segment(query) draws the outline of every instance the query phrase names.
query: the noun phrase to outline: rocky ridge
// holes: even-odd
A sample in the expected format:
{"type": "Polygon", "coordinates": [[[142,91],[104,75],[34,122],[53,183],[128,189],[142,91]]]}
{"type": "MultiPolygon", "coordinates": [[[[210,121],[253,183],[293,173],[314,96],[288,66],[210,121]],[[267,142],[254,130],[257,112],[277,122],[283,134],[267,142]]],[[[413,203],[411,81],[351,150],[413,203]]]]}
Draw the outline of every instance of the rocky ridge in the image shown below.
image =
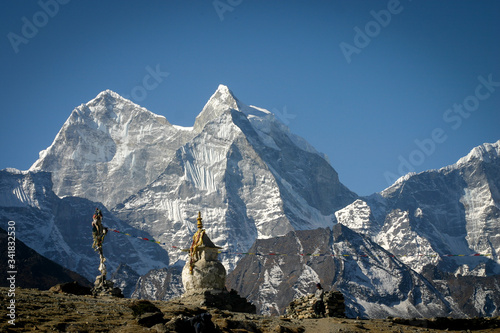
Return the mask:
{"type": "Polygon", "coordinates": [[[486,143],[473,149],[469,154],[452,165],[436,170],[431,170],[403,177],[390,187],[381,192],[361,199],[335,213],[339,222],[369,237],[395,255],[400,256],[402,261],[413,269],[419,272],[427,265],[437,266],[444,271],[462,275],[481,276],[500,274],[500,259],[498,255],[500,248],[500,174],[500,140],[494,143],[486,143]],[[489,256],[469,258],[461,257],[484,253],[489,256]]]}
{"type": "Polygon", "coordinates": [[[296,231],[283,236],[267,240],[258,240],[249,252],[253,253],[243,258],[235,269],[228,275],[227,286],[236,290],[256,305],[259,313],[270,315],[281,315],[292,300],[314,293],[316,283],[320,283],[326,291],[336,290],[341,292],[345,299],[345,315],[350,318],[384,318],[388,316],[410,317],[459,316],[465,315],[452,302],[445,300],[438,290],[424,277],[409,268],[396,258],[369,239],[353,231],[341,224],[337,224],[331,229],[323,229],[296,231]]]}
{"type": "MultiPolygon", "coordinates": [[[[18,288],[16,292],[16,317],[13,326],[6,321],[0,322],[0,330],[4,332],[24,332],[28,330],[66,332],[181,332],[186,333],[195,332],[188,320],[203,313],[209,313],[216,332],[296,332],[372,332],[430,332],[462,332],[467,329],[473,332],[477,330],[487,333],[497,331],[500,326],[500,318],[483,318],[456,320],[445,318],[423,319],[415,318],[411,319],[393,318],[368,320],[340,318],[305,319],[301,320],[238,313],[202,306],[186,305],[179,301],[141,301],[124,298],[80,296],[69,294],[18,288]]],[[[0,299],[5,302],[6,288],[0,288],[0,299]]],[[[6,319],[7,311],[6,307],[0,307],[0,316],[6,319]]]]}

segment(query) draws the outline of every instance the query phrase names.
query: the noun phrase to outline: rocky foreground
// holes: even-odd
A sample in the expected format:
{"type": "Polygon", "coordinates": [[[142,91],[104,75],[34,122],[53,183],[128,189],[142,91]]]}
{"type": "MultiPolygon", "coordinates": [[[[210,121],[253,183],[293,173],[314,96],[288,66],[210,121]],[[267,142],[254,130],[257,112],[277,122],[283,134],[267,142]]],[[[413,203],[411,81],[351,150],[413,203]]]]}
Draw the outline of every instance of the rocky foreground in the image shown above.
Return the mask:
{"type": "Polygon", "coordinates": [[[0,331],[5,332],[43,331],[76,332],[195,332],[189,320],[203,313],[210,313],[215,332],[397,332],[475,332],[500,332],[500,318],[452,319],[445,318],[425,319],[406,319],[396,318],[369,320],[339,318],[299,319],[288,319],[281,317],[270,317],[225,311],[208,307],[183,304],[180,300],[172,301],[149,301],[111,297],[95,297],[84,295],[77,295],[32,289],[16,288],[14,297],[9,297],[9,288],[0,288],[1,318],[0,331]],[[7,308],[11,299],[15,299],[15,308],[13,312],[7,308]],[[13,313],[15,317],[12,322],[13,313]]]}

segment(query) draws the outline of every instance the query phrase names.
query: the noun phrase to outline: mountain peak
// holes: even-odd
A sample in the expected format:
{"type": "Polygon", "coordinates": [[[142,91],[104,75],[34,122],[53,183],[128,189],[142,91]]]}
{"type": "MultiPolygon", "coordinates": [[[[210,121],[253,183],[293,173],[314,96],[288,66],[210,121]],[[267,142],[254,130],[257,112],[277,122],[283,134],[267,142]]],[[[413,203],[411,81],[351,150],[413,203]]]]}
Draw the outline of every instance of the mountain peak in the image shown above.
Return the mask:
{"type": "Polygon", "coordinates": [[[469,152],[469,154],[461,158],[457,161],[456,165],[460,165],[464,164],[469,163],[473,160],[479,160],[489,162],[493,159],[500,157],[500,140],[493,143],[485,143],[474,148],[469,152]]]}
{"type": "Polygon", "coordinates": [[[109,89],[106,89],[98,94],[95,98],[82,105],[89,107],[95,106],[103,102],[105,105],[109,103],[113,105],[113,108],[119,104],[121,104],[119,108],[123,108],[125,104],[126,105],[130,105],[129,109],[138,109],[143,111],[147,111],[148,113],[152,113],[152,112],[141,106],[128,99],[113,91],[109,89]]]}
{"type": "Polygon", "coordinates": [[[225,85],[223,84],[219,84],[218,89],[217,87],[216,93],[219,92],[229,94],[233,95],[232,94],[232,93],[229,88],[225,85]]]}
{"type": "Polygon", "coordinates": [[[245,106],[238,100],[227,86],[220,84],[214,94],[210,97],[209,101],[205,104],[204,108],[196,118],[194,128],[197,132],[201,131],[205,124],[221,115],[225,112],[231,110],[236,110],[241,111],[241,108],[245,106]]]}
{"type": "Polygon", "coordinates": [[[384,196],[394,192],[402,186],[411,178],[417,175],[437,171],[442,171],[459,169],[478,162],[483,162],[490,163],[496,160],[500,157],[500,140],[493,143],[484,143],[475,147],[466,155],[460,158],[456,163],[443,167],[438,170],[428,170],[418,173],[414,172],[410,172],[397,179],[392,185],[380,192],[384,196]]]}
{"type": "Polygon", "coordinates": [[[164,125],[170,126],[170,124],[164,116],[156,114],[113,91],[108,89],[106,89],[98,94],[95,98],[81,105],[74,110],[70,119],[73,117],[72,121],[80,122],[82,117],[90,117],[92,122],[102,123],[110,120],[113,122],[121,122],[125,123],[129,122],[131,118],[137,118],[142,117],[143,121],[154,119],[164,125]]]}
{"type": "Polygon", "coordinates": [[[124,97],[123,97],[117,93],[109,89],[106,89],[98,94],[95,99],[104,98],[102,97],[110,96],[116,99],[120,98],[124,99],[124,97]]]}
{"type": "Polygon", "coordinates": [[[208,108],[215,107],[223,109],[229,109],[240,110],[240,106],[241,102],[235,97],[233,93],[226,85],[220,84],[215,92],[211,97],[205,106],[202,113],[208,108]]]}

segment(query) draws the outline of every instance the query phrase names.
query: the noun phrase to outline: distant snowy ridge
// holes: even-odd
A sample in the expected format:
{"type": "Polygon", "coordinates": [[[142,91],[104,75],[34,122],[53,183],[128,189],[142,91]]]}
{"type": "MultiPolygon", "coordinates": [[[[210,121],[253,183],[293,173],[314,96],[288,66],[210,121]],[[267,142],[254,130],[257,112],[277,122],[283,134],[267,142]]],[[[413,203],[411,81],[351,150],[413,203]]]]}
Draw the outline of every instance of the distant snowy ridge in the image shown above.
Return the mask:
{"type": "Polygon", "coordinates": [[[473,148],[469,154],[459,159],[455,165],[458,166],[466,164],[476,159],[489,163],[494,161],[499,158],[500,154],[500,139],[494,143],[485,143],[477,147],[473,148]]]}
{"type": "MultiPolygon", "coordinates": [[[[421,173],[426,172],[443,170],[454,169],[459,168],[475,160],[480,160],[488,163],[493,161],[499,158],[500,154],[500,139],[494,143],[485,143],[479,146],[473,148],[467,155],[460,158],[456,163],[443,167],[439,169],[422,171],[421,173]]],[[[398,178],[391,186],[381,192],[391,191],[392,188],[397,187],[405,181],[419,173],[413,172],[410,172],[398,178]]]]}
{"type": "Polygon", "coordinates": [[[452,272],[459,271],[463,274],[484,276],[489,274],[500,273],[500,259],[498,255],[500,248],[500,165],[500,141],[493,143],[486,143],[472,149],[470,153],[453,164],[440,169],[408,174],[383,191],[364,198],[357,207],[349,206],[335,213],[339,222],[372,238],[387,250],[397,255],[403,256],[401,260],[419,272],[427,265],[445,265],[452,272]],[[488,258],[469,260],[458,260],[445,255],[468,255],[477,253],[492,255],[488,258]]]}

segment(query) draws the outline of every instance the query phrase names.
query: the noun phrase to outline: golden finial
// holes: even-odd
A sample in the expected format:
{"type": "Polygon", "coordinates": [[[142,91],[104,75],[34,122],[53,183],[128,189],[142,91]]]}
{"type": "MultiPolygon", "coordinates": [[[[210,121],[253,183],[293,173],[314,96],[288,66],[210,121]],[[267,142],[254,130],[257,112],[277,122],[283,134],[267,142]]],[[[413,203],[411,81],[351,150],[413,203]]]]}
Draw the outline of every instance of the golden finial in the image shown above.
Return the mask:
{"type": "Polygon", "coordinates": [[[200,231],[203,227],[201,215],[201,214],[200,210],[198,213],[197,224],[198,229],[200,229],[200,231]]]}

